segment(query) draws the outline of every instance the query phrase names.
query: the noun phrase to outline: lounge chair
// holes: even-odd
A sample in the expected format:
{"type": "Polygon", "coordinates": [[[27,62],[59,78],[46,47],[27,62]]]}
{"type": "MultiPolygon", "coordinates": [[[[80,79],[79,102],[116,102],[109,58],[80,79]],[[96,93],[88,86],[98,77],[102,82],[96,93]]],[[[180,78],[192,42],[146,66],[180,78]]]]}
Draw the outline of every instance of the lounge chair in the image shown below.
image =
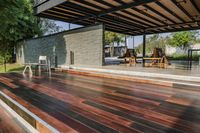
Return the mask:
{"type": "Polygon", "coordinates": [[[124,58],[124,61],[125,63],[131,65],[129,66],[136,65],[137,61],[137,57],[134,51],[134,53],[129,51],[131,50],[130,49],[127,49],[126,53],[124,54],[125,55],[119,58],[124,58]]]}

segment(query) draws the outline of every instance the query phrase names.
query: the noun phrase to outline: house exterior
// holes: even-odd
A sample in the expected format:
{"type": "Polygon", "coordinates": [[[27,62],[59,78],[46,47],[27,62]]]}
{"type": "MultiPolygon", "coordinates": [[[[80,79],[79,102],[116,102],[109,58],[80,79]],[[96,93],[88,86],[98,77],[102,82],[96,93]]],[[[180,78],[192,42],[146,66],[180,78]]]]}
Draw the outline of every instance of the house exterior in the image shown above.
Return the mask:
{"type": "MultiPolygon", "coordinates": [[[[170,56],[174,54],[187,54],[188,50],[184,50],[178,47],[174,47],[167,45],[165,49],[165,52],[167,56],[170,56]]],[[[198,43],[193,45],[192,45],[190,49],[200,49],[200,44],[198,43]]],[[[197,51],[197,54],[200,54],[200,51],[197,51]]]]}

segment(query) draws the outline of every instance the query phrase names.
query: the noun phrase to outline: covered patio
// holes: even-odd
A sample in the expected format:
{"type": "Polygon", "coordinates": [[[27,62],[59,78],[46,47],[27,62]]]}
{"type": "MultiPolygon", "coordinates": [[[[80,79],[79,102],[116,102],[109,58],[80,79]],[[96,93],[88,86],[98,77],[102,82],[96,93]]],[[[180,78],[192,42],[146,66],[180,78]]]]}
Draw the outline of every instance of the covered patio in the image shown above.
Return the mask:
{"type": "MultiPolygon", "coordinates": [[[[147,59],[146,48],[146,35],[161,33],[182,31],[189,30],[196,30],[200,28],[200,4],[198,0],[170,0],[166,1],[162,0],[140,0],[136,1],[132,0],[127,1],[119,0],[114,1],[112,0],[105,1],[87,0],[81,1],[73,0],[67,1],[63,0],[55,1],[47,0],[42,1],[37,1],[35,5],[35,14],[40,17],[43,17],[66,22],[71,23],[82,25],[87,27],[88,26],[96,24],[103,24],[106,31],[111,31],[133,36],[139,35],[143,35],[143,39],[142,62],[144,67],[147,59]]],[[[182,69],[186,70],[192,68],[189,61],[182,69]]],[[[170,68],[180,68],[176,65],[170,68]]],[[[188,61],[192,59],[188,57],[188,61]]],[[[158,61],[162,59],[160,57],[158,61]]],[[[195,67],[199,67],[196,64],[195,67]]]]}
{"type": "Polygon", "coordinates": [[[73,133],[171,133],[199,133],[200,129],[200,78],[199,67],[189,70],[186,68],[167,68],[168,69],[141,67],[145,64],[146,50],[146,35],[157,33],[174,32],[179,31],[200,29],[200,0],[36,0],[35,8],[35,15],[46,18],[82,25],[84,28],[62,32],[57,34],[31,39],[27,44],[24,42],[19,49],[21,55],[21,59],[27,55],[27,59],[23,58],[23,62],[33,59],[33,63],[41,53],[51,55],[51,59],[55,62],[54,66],[61,65],[69,65],[57,70],[57,68],[50,74],[43,72],[38,76],[36,72],[31,76],[26,73],[4,73],[0,74],[0,99],[8,105],[29,123],[40,132],[49,133],[58,133],[62,132],[73,133]],[[125,65],[105,65],[104,46],[104,31],[106,30],[121,33],[132,36],[143,35],[143,51],[141,61],[142,63],[133,67],[125,65]],[[90,67],[83,66],[87,63],[90,67]],[[145,74],[139,76],[141,73],[145,74]]]}

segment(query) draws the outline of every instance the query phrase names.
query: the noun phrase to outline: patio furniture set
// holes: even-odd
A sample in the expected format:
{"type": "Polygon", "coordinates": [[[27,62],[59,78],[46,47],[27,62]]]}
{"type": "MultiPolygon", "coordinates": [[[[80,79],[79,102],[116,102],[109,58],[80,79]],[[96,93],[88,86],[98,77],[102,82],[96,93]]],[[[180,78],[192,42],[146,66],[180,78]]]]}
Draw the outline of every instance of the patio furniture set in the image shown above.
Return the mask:
{"type": "Polygon", "coordinates": [[[31,74],[33,74],[32,67],[34,66],[39,69],[38,70],[39,74],[41,74],[41,67],[45,67],[48,73],[51,74],[50,62],[47,58],[47,56],[39,56],[39,62],[37,63],[31,63],[31,62],[23,64],[25,65],[24,71],[23,69],[23,74],[25,74],[26,70],[29,69],[29,74],[33,75],[31,74]]]}
{"type": "MultiPolygon", "coordinates": [[[[167,58],[163,52],[162,49],[158,48],[154,48],[153,53],[151,57],[145,57],[141,58],[143,59],[145,63],[144,66],[147,67],[152,67],[167,68],[168,65],[170,64],[167,58]],[[146,62],[147,61],[149,62],[146,62]]],[[[127,50],[123,58],[124,58],[124,62],[128,65],[130,66],[134,65],[134,66],[138,63],[137,60],[139,57],[138,58],[135,52],[131,54],[131,53],[127,48],[127,50]]]]}

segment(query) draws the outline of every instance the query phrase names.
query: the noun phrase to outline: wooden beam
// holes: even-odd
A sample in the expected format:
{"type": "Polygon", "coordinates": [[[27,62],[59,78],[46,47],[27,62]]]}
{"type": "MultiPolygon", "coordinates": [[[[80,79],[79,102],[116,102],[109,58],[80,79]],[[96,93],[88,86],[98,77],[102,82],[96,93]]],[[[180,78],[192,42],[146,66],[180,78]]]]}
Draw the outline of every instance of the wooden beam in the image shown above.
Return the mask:
{"type": "Polygon", "coordinates": [[[34,14],[36,15],[42,12],[54,7],[63,3],[67,1],[65,0],[49,0],[47,1],[42,4],[38,6],[34,7],[34,14]]]}

